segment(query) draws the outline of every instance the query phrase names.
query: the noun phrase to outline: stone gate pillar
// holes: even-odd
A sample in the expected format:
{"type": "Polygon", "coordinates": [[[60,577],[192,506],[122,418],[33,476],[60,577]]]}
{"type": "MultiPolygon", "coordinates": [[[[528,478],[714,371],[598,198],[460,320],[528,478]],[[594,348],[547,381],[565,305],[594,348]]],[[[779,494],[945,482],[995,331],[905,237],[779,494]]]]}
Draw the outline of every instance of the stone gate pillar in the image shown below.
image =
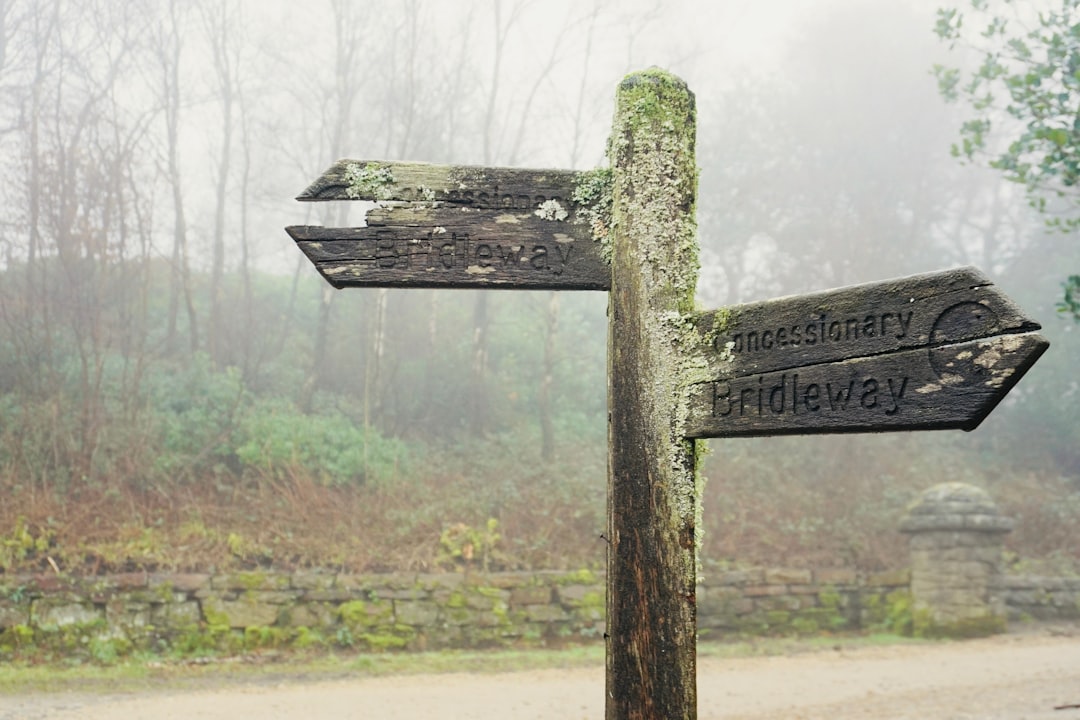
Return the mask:
{"type": "Polygon", "coordinates": [[[1014,528],[1012,519],[1001,516],[995,503],[984,490],[969,484],[953,482],[937,485],[925,491],[909,509],[899,529],[910,536],[911,585],[915,631],[917,635],[966,637],[992,634],[1005,631],[1006,613],[1001,588],[1003,537],[1014,528]]]}

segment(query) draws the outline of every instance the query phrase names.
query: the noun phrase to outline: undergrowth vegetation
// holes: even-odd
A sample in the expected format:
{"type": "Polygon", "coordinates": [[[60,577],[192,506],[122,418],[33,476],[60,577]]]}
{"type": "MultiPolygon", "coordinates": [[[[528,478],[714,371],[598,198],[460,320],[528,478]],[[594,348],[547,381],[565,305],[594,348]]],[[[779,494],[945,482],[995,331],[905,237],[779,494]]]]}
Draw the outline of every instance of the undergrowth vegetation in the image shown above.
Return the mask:
{"type": "MultiPolygon", "coordinates": [[[[69,492],[5,492],[8,500],[0,506],[0,570],[7,573],[25,571],[96,573],[138,570],[223,570],[231,568],[324,567],[356,572],[578,568],[602,569],[606,561],[604,454],[593,443],[562,444],[559,460],[549,465],[521,462],[518,450],[524,438],[504,437],[466,448],[407,448],[395,474],[370,483],[329,481],[318,464],[312,470],[296,464],[249,466],[238,475],[218,473],[174,485],[169,491],[123,484],[73,487],[69,492]]],[[[872,438],[848,470],[825,464],[813,473],[780,466],[773,472],[760,472],[762,462],[806,447],[806,440],[724,442],[728,457],[715,452],[705,464],[709,479],[704,500],[703,573],[742,565],[841,566],[873,571],[906,566],[906,537],[896,531],[898,518],[934,475],[934,458],[912,465],[901,475],[873,468],[899,461],[911,440],[872,438]]],[[[1080,564],[1073,538],[1080,519],[1080,499],[1064,479],[1005,471],[984,479],[1005,514],[1018,519],[1017,530],[1006,538],[1008,557],[1017,570],[1074,571],[1080,564]]]]}
{"type": "MultiPolygon", "coordinates": [[[[606,562],[604,297],[584,294],[509,293],[478,320],[475,293],[392,293],[379,356],[369,341],[377,298],[362,292],[335,295],[318,372],[312,369],[321,281],[299,281],[292,292],[285,278],[255,277],[251,323],[223,336],[214,355],[153,342],[166,310],[152,299],[145,311],[146,330],[114,330],[117,308],[98,309],[94,320],[110,342],[89,342],[69,308],[58,306],[51,325],[0,325],[0,561],[0,572],[99,573],[140,570],[326,567],[351,571],[603,568],[606,562]],[[487,334],[484,369],[476,370],[476,331],[481,324],[487,334]]],[[[1030,376],[975,434],[930,433],[713,441],[705,463],[703,571],[738,565],[845,566],[873,571],[906,564],[905,540],[895,529],[904,509],[921,491],[940,481],[963,480],[986,488],[1018,526],[1006,541],[1011,560],[1020,568],[1076,567],[1080,547],[1074,541],[1080,513],[1072,405],[1053,383],[1030,376]]],[[[1043,363],[1054,376],[1067,375],[1076,333],[1059,333],[1043,363]]]]}

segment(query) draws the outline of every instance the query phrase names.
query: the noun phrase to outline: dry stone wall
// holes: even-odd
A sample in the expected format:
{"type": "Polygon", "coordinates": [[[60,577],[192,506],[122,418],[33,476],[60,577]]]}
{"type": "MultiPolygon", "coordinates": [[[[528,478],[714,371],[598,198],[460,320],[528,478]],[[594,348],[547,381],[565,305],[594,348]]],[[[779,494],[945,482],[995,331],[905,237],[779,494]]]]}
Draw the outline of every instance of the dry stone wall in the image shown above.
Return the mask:
{"type": "Polygon", "coordinates": [[[425,574],[354,575],[311,572],[288,574],[250,572],[219,575],[189,574],[132,574],[87,578],[31,576],[0,578],[0,651],[34,632],[72,642],[70,636],[124,638],[131,647],[240,649],[246,645],[332,645],[373,650],[404,648],[482,647],[521,643],[545,644],[569,638],[585,639],[603,635],[603,580],[590,573],[512,573],[487,575],[425,574]]]}
{"type": "Polygon", "coordinates": [[[1008,575],[1003,578],[1001,584],[1001,593],[1006,607],[1009,620],[1022,622],[1026,620],[1057,621],[1057,620],[1080,621],[1080,577],[1058,577],[1034,575],[1008,575]]]}
{"type": "Polygon", "coordinates": [[[774,568],[755,568],[716,573],[706,578],[698,587],[698,623],[700,636],[708,638],[734,634],[764,635],[769,634],[814,633],[818,631],[871,628],[886,623],[890,607],[903,602],[909,582],[909,572],[902,571],[864,576],[852,570],[838,568],[817,570],[774,568]]]}
{"type": "MultiPolygon", "coordinates": [[[[134,649],[197,651],[201,649],[238,650],[251,647],[296,646],[354,647],[363,650],[465,648],[529,645],[547,646],[602,638],[604,630],[604,577],[583,570],[573,573],[423,574],[355,575],[316,572],[205,574],[129,574],[82,578],[54,576],[0,576],[0,659],[30,641],[77,647],[106,642],[119,651],[134,649]]],[[[900,632],[911,630],[912,607],[909,571],[865,575],[841,568],[819,570],[756,568],[711,573],[697,588],[699,634],[704,638],[773,634],[808,634],[831,630],[881,629],[900,632]]],[[[1001,594],[1011,619],[1080,619],[1080,578],[1005,577],[1001,594]]]]}
{"type": "MultiPolygon", "coordinates": [[[[120,638],[132,647],[154,648],[216,646],[234,649],[245,644],[326,644],[375,650],[480,647],[523,644],[547,645],[600,638],[604,631],[604,577],[587,571],[571,573],[429,574],[353,575],[312,572],[285,574],[254,572],[219,575],[189,574],[131,574],[84,578],[52,576],[11,576],[0,579],[0,652],[18,636],[34,633],[67,638],[120,638]]],[[[905,572],[862,578],[851,570],[753,569],[718,573],[698,587],[699,625],[704,636],[737,633],[786,633],[864,627],[882,621],[892,595],[905,589],[909,578],[905,572]]]]}

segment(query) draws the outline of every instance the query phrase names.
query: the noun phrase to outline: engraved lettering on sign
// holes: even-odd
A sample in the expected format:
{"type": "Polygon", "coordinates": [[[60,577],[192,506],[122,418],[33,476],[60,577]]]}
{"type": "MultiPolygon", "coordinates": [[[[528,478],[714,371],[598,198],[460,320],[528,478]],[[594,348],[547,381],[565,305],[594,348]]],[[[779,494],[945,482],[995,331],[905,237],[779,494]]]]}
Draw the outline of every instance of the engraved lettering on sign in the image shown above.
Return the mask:
{"type": "Polygon", "coordinates": [[[417,188],[407,186],[399,188],[398,193],[402,199],[411,202],[441,202],[466,205],[478,209],[486,209],[532,211],[549,200],[553,200],[565,205],[566,203],[561,196],[514,194],[498,190],[498,185],[488,189],[473,189],[459,188],[455,189],[417,188]]]}
{"type": "Polygon", "coordinates": [[[855,376],[847,374],[833,378],[823,372],[804,371],[751,376],[711,382],[712,416],[716,418],[732,418],[794,415],[824,413],[880,412],[892,417],[901,411],[909,380],[908,376],[898,377],[855,376]]]}
{"type": "Polygon", "coordinates": [[[850,343],[874,339],[905,338],[908,334],[914,312],[910,310],[862,314],[855,317],[833,318],[826,314],[814,316],[809,322],[797,322],[785,323],[778,327],[760,328],[719,335],[713,343],[717,349],[729,348],[732,354],[753,353],[780,349],[816,346],[833,343],[850,343]]]}
{"type": "Polygon", "coordinates": [[[572,243],[548,243],[522,244],[474,239],[467,233],[449,233],[440,227],[426,237],[410,238],[395,237],[389,232],[377,232],[375,238],[354,241],[350,247],[356,248],[355,264],[360,267],[377,267],[381,269],[424,270],[431,272],[461,270],[472,273],[506,272],[563,274],[572,256],[572,243]]]}

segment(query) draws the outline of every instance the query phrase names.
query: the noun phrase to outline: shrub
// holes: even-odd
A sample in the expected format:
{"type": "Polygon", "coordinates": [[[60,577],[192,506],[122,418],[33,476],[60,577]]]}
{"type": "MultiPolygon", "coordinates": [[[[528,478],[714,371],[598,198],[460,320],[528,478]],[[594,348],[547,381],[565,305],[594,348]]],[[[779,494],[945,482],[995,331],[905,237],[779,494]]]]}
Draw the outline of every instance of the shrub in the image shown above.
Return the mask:
{"type": "Polygon", "coordinates": [[[384,437],[375,429],[358,427],[344,415],[305,415],[289,403],[264,402],[250,409],[245,415],[237,434],[236,457],[247,468],[279,479],[301,470],[328,486],[367,483],[384,484],[399,477],[406,471],[413,449],[402,441],[384,437]]]}

